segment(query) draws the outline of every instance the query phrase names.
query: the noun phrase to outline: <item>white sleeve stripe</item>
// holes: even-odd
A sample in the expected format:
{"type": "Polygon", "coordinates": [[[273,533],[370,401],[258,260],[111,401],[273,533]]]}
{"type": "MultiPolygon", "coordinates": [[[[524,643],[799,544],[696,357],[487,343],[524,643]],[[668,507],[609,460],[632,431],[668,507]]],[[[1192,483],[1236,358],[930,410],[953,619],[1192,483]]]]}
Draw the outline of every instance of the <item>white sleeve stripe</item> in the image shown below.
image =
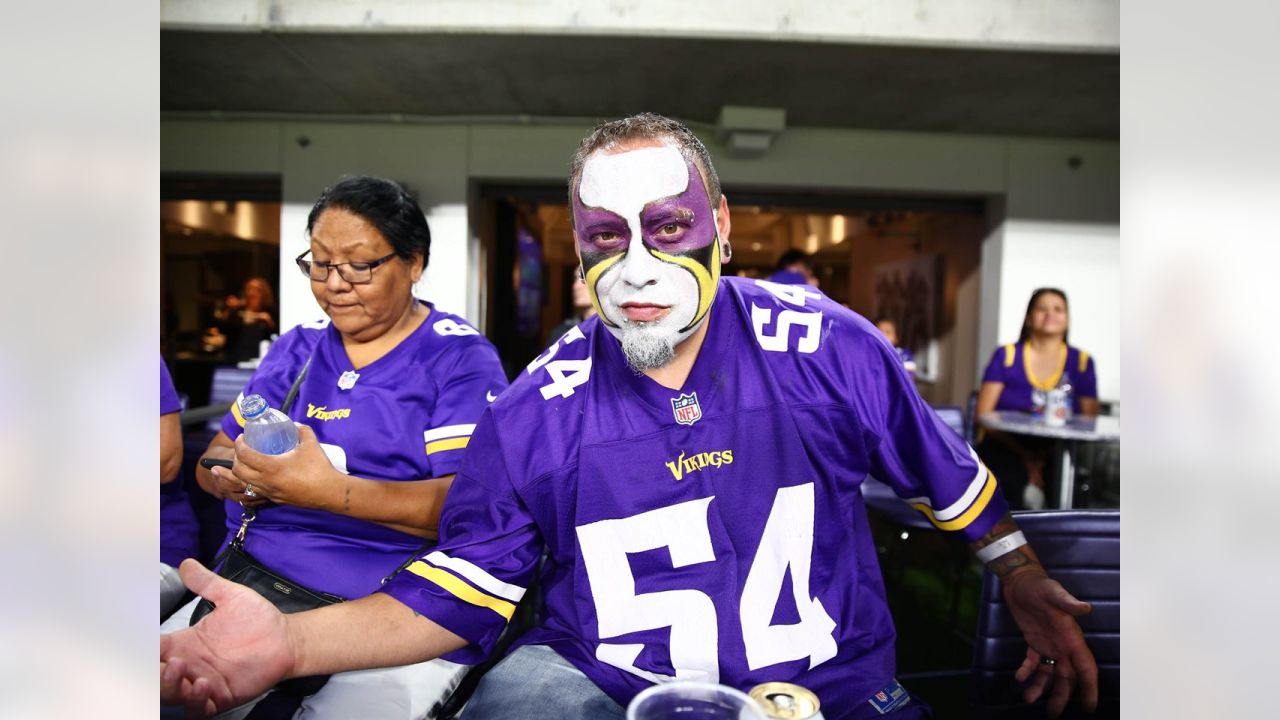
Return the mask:
{"type": "Polygon", "coordinates": [[[424,442],[432,442],[436,440],[457,437],[469,436],[474,432],[475,424],[460,424],[458,425],[444,426],[425,431],[424,434],[424,442]]]}
{"type": "Polygon", "coordinates": [[[427,555],[424,559],[434,565],[451,570],[467,579],[480,588],[491,594],[519,604],[527,589],[503,582],[466,560],[446,555],[438,550],[427,555]]]}
{"type": "MultiPolygon", "coordinates": [[[[934,515],[937,520],[943,522],[951,520],[959,516],[972,505],[980,493],[986,482],[987,471],[972,448],[967,446],[970,455],[978,467],[976,474],[963,495],[955,503],[939,511],[934,511],[934,515]]],[[[923,504],[933,509],[929,497],[917,497],[904,500],[910,504],[923,504]]]]}

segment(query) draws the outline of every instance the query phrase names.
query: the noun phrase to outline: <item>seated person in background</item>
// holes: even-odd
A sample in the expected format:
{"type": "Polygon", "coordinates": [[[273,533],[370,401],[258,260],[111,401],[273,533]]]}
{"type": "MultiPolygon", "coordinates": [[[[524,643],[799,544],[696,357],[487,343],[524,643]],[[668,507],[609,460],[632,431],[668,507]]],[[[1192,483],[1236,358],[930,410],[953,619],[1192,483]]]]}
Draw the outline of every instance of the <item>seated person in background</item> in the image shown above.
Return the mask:
{"type": "MultiPolygon", "coordinates": [[[[431,240],[428,224],[417,202],[395,182],[371,177],[347,177],[325,190],[310,212],[306,226],[311,246],[297,261],[327,319],[290,329],[273,345],[241,395],[259,394],[278,409],[304,366],[311,361],[289,415],[299,423],[300,446],[280,456],[252,451],[240,437],[244,422],[235,404],[203,457],[235,459],[234,468],[198,469],[200,486],[227,501],[229,531],[239,530],[242,505],[257,512],[246,533],[245,550],[263,565],[304,586],[346,598],[358,598],[380,589],[383,579],[423,552],[424,540],[436,538],[441,508],[476,423],[489,401],[508,384],[493,345],[464,320],[413,297],[413,287],[427,267],[431,240]]],[[[440,660],[370,672],[334,674],[320,691],[302,701],[302,717],[424,718],[455,687],[466,667],[440,660]]],[[[166,634],[188,626],[195,602],[183,608],[161,627],[166,634]]]]}
{"type": "Polygon", "coordinates": [[[555,327],[547,337],[547,345],[549,346],[574,327],[596,314],[596,310],[587,291],[585,281],[580,268],[572,286],[572,299],[574,315],[555,327]]]}
{"type": "Polygon", "coordinates": [[[275,302],[270,284],[264,277],[254,277],[245,282],[242,298],[231,294],[225,299],[222,306],[215,311],[215,318],[227,339],[225,345],[228,359],[238,362],[259,357],[261,341],[270,339],[271,335],[277,331],[277,325],[273,315],[275,302]]]}
{"type": "Polygon", "coordinates": [[[813,270],[809,255],[798,249],[792,249],[785,252],[779,259],[774,271],[767,279],[772,282],[783,284],[807,284],[815,287],[819,286],[819,281],[813,270]]]}
{"type": "Polygon", "coordinates": [[[632,697],[655,683],[678,679],[718,682],[745,690],[764,681],[792,681],[817,693],[827,720],[929,717],[929,711],[894,680],[895,634],[859,487],[873,473],[942,527],[964,537],[1002,581],[1010,607],[1030,646],[1018,678],[1032,677],[1030,700],[1050,691],[1050,712],[1059,713],[1078,685],[1086,707],[1097,703],[1096,666],[1073,617],[1090,610],[1044,573],[1008,512],[995,480],[915,392],[895,356],[868,322],[805,286],[784,286],[719,275],[729,251],[730,213],[706,148],[687,127],[661,116],[643,114],[598,126],[577,149],[569,187],[575,241],[599,315],[565,334],[484,413],[446,506],[441,547],[369,597],[287,617],[190,561],[182,566],[183,578],[220,605],[200,626],[161,639],[161,699],[204,712],[233,705],[285,676],[402,663],[453,652],[472,661],[485,655],[502,633],[536,572],[545,590],[546,619],[483,678],[466,707],[466,720],[621,720],[632,697]],[[787,317],[793,333],[777,333],[778,317],[787,317]]]}
{"type": "Polygon", "coordinates": [[[161,532],[160,553],[160,611],[162,620],[171,613],[187,592],[176,569],[185,558],[198,556],[199,536],[198,523],[183,486],[180,473],[183,455],[182,429],[179,414],[181,403],[162,357],[160,363],[160,528],[161,532]]]}
{"type": "Polygon", "coordinates": [[[917,368],[911,350],[899,346],[895,320],[888,317],[882,317],[875,322],[877,328],[885,337],[894,348],[902,362],[904,369],[914,377],[917,368]]]}
{"type": "MultiPolygon", "coordinates": [[[[1069,384],[1073,412],[1077,415],[1096,416],[1099,410],[1094,363],[1089,353],[1068,345],[1069,316],[1067,298],[1062,290],[1042,287],[1034,292],[1028,305],[1018,343],[997,347],[984,373],[976,404],[977,416],[997,410],[1014,410],[1034,413],[1043,412],[1047,391],[1069,384]]],[[[1044,471],[1051,441],[1044,439],[1011,436],[1005,433],[983,430],[977,450],[985,463],[1000,479],[1010,503],[1016,507],[1040,508],[1044,506],[1044,471]]]]}

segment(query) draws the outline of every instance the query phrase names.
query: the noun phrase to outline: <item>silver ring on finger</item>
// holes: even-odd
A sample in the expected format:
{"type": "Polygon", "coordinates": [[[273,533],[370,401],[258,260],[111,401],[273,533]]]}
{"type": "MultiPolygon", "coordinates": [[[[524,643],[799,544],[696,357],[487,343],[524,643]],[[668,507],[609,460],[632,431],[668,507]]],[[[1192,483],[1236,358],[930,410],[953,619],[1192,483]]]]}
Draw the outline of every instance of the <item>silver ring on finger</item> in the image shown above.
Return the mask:
{"type": "Polygon", "coordinates": [[[246,484],[243,493],[246,497],[254,498],[258,497],[258,495],[251,484],[246,484]]]}
{"type": "Polygon", "coordinates": [[[1056,659],[1046,656],[1042,656],[1039,660],[1040,664],[1052,667],[1056,665],[1056,659]]]}

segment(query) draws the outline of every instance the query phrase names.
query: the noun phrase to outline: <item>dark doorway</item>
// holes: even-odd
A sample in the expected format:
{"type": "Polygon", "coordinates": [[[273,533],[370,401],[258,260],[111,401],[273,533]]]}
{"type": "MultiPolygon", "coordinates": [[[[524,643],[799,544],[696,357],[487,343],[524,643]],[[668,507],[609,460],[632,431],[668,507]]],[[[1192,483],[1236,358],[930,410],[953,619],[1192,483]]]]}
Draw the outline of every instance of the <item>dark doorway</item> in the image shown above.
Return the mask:
{"type": "MultiPolygon", "coordinates": [[[[725,189],[731,203],[733,259],[723,272],[747,278],[768,278],[786,250],[806,252],[819,288],[830,298],[874,321],[877,315],[893,315],[925,372],[918,376],[920,392],[932,403],[963,405],[975,379],[981,245],[987,231],[983,198],[930,198],[866,195],[846,196],[725,189]]],[[[577,261],[563,186],[481,185],[480,232],[486,251],[486,327],[512,377],[551,343],[567,319],[577,318],[572,300],[577,261]]]]}

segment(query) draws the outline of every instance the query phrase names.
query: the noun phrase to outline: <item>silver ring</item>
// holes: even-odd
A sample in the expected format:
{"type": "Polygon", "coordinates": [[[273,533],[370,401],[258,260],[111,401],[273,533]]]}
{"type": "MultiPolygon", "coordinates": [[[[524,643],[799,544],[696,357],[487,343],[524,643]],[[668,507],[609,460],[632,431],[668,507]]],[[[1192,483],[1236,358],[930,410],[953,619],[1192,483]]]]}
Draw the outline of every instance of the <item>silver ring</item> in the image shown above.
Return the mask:
{"type": "Polygon", "coordinates": [[[258,497],[258,495],[253,488],[252,484],[246,484],[243,493],[246,497],[254,498],[258,497]]]}
{"type": "Polygon", "coordinates": [[[1044,665],[1052,667],[1052,666],[1056,665],[1056,659],[1046,656],[1042,656],[1039,662],[1044,665]]]}

